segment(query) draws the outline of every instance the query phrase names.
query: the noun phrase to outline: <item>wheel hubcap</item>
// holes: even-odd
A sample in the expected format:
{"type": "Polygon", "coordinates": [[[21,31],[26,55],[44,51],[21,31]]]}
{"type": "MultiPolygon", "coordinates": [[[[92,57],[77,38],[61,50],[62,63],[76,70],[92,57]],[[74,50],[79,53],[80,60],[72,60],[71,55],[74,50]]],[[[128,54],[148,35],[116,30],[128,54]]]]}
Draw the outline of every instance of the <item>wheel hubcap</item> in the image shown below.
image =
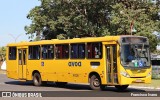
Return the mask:
{"type": "Polygon", "coordinates": [[[38,76],[35,76],[35,82],[36,84],[39,83],[39,79],[38,76]]]}
{"type": "Polygon", "coordinates": [[[94,86],[98,87],[100,84],[98,79],[95,79],[93,83],[94,86]]]}

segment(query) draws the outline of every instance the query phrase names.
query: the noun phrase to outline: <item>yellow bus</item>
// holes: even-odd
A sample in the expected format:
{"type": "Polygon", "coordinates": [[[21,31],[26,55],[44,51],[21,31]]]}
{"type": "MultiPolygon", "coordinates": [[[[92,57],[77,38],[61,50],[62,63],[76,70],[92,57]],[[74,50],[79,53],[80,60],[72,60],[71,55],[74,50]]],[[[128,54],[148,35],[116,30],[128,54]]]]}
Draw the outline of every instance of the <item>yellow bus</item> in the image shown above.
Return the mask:
{"type": "Polygon", "coordinates": [[[149,46],[149,42],[147,38],[140,36],[135,36],[126,35],[122,36],[116,36],[96,37],[78,38],[62,40],[55,39],[51,40],[44,40],[31,42],[27,42],[13,43],[7,45],[7,58],[6,56],[7,64],[7,74],[8,78],[27,81],[32,79],[35,86],[39,86],[47,83],[48,82],[55,82],[59,86],[65,86],[68,82],[73,83],[89,83],[92,90],[93,89],[103,89],[107,86],[114,86],[120,90],[125,90],[130,84],[135,83],[139,84],[140,83],[151,83],[151,66],[149,46]]]}

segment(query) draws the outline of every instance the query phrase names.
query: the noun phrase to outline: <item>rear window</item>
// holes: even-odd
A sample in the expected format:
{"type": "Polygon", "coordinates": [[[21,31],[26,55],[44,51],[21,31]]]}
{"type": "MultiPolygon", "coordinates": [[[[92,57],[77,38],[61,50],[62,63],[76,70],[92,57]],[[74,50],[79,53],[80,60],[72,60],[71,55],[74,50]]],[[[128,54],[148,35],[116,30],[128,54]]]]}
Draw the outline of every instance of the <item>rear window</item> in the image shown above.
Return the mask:
{"type": "Polygon", "coordinates": [[[9,47],[9,60],[16,60],[17,48],[15,47],[9,47]]]}

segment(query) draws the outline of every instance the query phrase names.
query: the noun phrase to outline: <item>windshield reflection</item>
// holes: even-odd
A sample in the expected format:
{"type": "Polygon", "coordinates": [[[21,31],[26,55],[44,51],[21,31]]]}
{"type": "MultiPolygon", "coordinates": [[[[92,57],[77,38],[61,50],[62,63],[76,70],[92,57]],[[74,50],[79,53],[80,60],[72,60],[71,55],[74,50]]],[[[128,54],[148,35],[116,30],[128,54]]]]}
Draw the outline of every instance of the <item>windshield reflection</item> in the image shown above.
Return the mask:
{"type": "Polygon", "coordinates": [[[126,67],[146,67],[150,66],[150,58],[149,51],[149,47],[148,45],[140,44],[123,44],[121,48],[121,58],[122,64],[126,67]]]}

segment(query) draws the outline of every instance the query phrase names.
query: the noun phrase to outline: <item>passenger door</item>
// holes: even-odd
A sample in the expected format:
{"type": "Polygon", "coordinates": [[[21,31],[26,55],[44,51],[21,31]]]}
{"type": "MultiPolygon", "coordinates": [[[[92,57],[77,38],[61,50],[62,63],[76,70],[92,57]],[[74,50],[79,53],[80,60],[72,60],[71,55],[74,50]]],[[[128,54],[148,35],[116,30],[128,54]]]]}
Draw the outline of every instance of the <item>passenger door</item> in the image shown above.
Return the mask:
{"type": "Polygon", "coordinates": [[[106,70],[107,74],[106,73],[107,76],[107,84],[118,84],[118,80],[117,67],[117,45],[115,44],[107,44],[106,47],[106,68],[107,72],[106,70]]]}
{"type": "Polygon", "coordinates": [[[27,49],[23,48],[22,49],[18,49],[18,73],[19,79],[26,79],[26,65],[27,61],[26,63],[27,59],[26,60],[27,56],[27,49]]]}

